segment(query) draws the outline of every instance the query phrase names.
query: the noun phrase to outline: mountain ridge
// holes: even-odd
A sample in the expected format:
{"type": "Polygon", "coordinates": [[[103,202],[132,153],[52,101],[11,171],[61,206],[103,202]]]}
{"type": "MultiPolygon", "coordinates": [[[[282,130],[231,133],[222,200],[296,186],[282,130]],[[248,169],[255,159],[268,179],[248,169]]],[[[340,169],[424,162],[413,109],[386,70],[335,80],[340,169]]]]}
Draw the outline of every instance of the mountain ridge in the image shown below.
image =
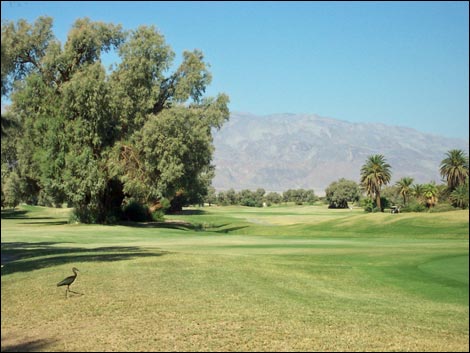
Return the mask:
{"type": "Polygon", "coordinates": [[[364,123],[350,122],[312,114],[298,114],[284,113],[259,116],[249,113],[233,112],[228,122],[218,131],[214,131],[214,142],[215,150],[213,164],[217,167],[212,185],[218,190],[226,190],[230,188],[237,190],[263,188],[269,191],[281,192],[291,188],[301,188],[314,189],[317,194],[322,194],[328,185],[342,177],[358,182],[360,177],[360,169],[369,155],[382,153],[392,168],[392,184],[404,176],[414,177],[416,183],[423,183],[433,181],[440,182],[439,167],[440,163],[445,157],[445,153],[451,149],[463,149],[467,154],[469,144],[467,140],[446,137],[422,132],[409,127],[388,125],[381,123],[364,123]]]}

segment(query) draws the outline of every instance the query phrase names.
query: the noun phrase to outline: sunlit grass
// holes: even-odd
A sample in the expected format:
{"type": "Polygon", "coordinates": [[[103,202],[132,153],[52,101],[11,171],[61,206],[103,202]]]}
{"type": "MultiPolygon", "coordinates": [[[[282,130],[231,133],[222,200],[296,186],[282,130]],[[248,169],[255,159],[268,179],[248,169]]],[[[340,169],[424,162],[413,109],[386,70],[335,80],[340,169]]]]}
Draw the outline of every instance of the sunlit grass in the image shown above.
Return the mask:
{"type": "Polygon", "coordinates": [[[317,206],[291,206],[260,209],[237,207],[215,207],[191,210],[170,218],[192,224],[103,226],[66,224],[67,209],[28,208],[12,217],[2,214],[2,350],[71,351],[398,351],[468,351],[468,210],[437,214],[365,214],[359,210],[331,210],[317,206]],[[71,289],[84,295],[72,293],[66,300],[64,287],[56,287],[56,283],[71,274],[72,265],[81,271],[71,289]]]}

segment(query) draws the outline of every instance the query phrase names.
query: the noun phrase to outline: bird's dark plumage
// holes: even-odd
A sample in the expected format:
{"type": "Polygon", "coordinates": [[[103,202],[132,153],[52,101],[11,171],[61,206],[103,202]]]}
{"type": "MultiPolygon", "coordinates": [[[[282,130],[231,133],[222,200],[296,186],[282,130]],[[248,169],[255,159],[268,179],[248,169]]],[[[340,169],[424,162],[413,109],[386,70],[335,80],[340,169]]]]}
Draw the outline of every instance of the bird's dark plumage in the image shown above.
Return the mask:
{"type": "Polygon", "coordinates": [[[72,270],[74,274],[74,275],[67,277],[56,285],[59,286],[67,285],[66,294],[67,297],[67,292],[70,291],[69,287],[75,280],[77,276],[77,270],[79,273],[79,270],[77,268],[73,267],[72,270]]]}

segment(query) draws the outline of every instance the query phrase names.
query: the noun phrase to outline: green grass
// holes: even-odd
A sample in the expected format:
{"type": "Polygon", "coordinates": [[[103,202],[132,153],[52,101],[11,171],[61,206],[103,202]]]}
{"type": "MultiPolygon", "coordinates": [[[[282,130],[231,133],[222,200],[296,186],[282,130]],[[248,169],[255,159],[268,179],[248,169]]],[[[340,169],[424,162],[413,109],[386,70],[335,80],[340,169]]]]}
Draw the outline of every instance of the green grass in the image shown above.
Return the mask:
{"type": "Polygon", "coordinates": [[[182,215],[168,217],[173,223],[159,224],[130,224],[111,226],[67,224],[69,210],[22,206],[14,212],[2,210],[2,351],[469,351],[469,333],[468,210],[429,214],[366,214],[359,210],[331,210],[318,206],[282,206],[263,209],[238,207],[210,207],[186,210],[182,215]],[[71,289],[84,295],[71,293],[66,300],[64,287],[56,287],[56,283],[70,275],[73,265],[81,271],[71,289]]]}

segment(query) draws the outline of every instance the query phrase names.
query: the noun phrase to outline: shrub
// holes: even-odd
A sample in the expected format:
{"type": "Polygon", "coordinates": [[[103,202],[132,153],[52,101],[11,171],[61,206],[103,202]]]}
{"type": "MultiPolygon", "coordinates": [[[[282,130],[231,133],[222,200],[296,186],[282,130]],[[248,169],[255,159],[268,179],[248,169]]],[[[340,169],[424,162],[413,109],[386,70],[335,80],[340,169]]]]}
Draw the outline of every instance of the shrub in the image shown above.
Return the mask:
{"type": "Polygon", "coordinates": [[[450,204],[446,203],[440,203],[430,209],[429,210],[430,213],[434,213],[451,211],[455,211],[456,209],[455,207],[450,204]]]}
{"type": "Polygon", "coordinates": [[[136,222],[140,222],[151,221],[152,217],[147,207],[135,200],[131,199],[123,208],[123,218],[126,220],[136,222]]]}
{"type": "Polygon", "coordinates": [[[375,205],[374,201],[370,198],[365,198],[360,201],[360,204],[363,208],[365,212],[373,212],[375,205]]]}
{"type": "Polygon", "coordinates": [[[156,222],[162,222],[164,221],[164,217],[168,209],[170,209],[171,205],[170,201],[166,198],[162,198],[155,207],[152,207],[150,211],[152,220],[156,222]]]}
{"type": "Polygon", "coordinates": [[[423,204],[416,201],[412,201],[406,206],[401,208],[400,211],[403,212],[422,212],[426,210],[426,208],[423,204]]]}

